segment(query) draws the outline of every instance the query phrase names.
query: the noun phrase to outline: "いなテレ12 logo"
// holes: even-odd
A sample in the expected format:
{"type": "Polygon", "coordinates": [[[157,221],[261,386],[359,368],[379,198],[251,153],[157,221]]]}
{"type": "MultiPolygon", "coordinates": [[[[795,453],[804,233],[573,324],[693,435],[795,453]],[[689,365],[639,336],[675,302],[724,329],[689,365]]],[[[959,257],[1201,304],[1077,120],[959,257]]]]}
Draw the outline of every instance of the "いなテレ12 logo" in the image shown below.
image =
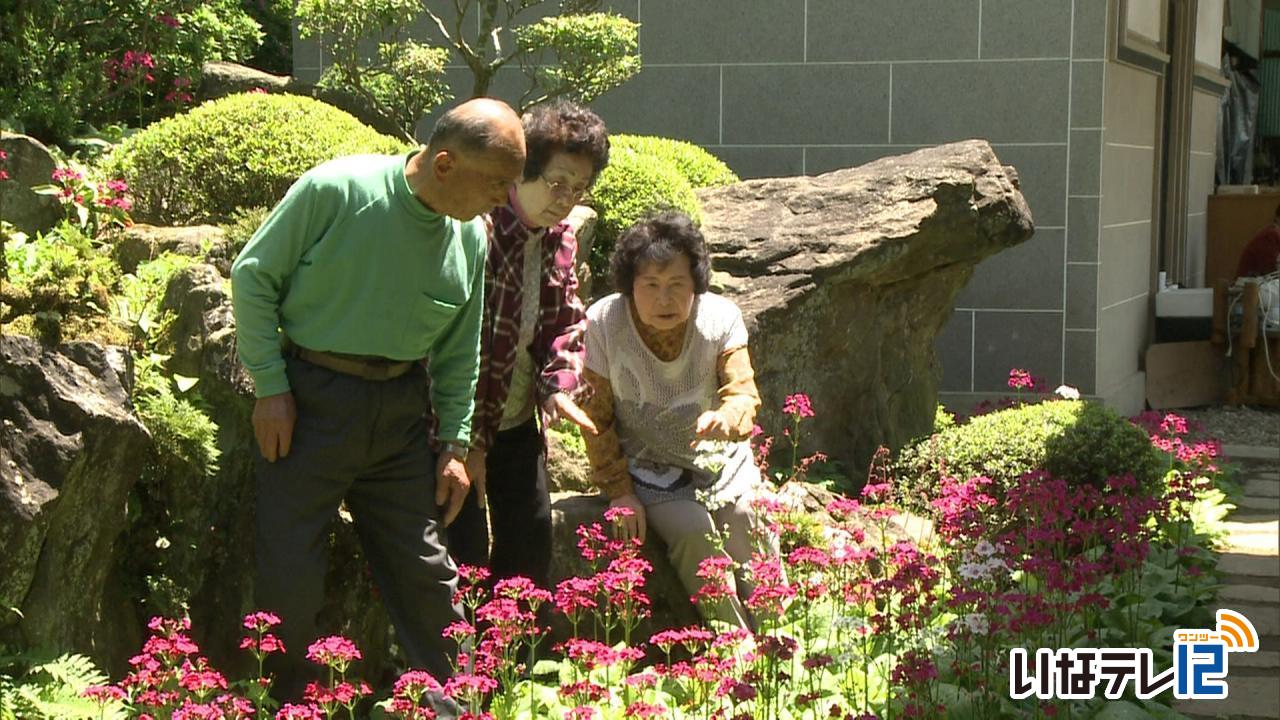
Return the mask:
{"type": "Polygon", "coordinates": [[[1103,696],[1109,699],[1122,699],[1130,682],[1138,699],[1150,699],[1172,688],[1177,699],[1222,699],[1228,696],[1228,659],[1231,653],[1256,652],[1259,648],[1259,636],[1252,623],[1242,614],[1225,608],[1216,612],[1216,629],[1178,629],[1173,634],[1173,666],[1157,674],[1155,668],[1150,648],[1038,648],[1033,664],[1025,647],[1010,650],[1010,698],[1023,699],[1033,695],[1041,699],[1090,699],[1096,696],[1101,684],[1103,696]]]}

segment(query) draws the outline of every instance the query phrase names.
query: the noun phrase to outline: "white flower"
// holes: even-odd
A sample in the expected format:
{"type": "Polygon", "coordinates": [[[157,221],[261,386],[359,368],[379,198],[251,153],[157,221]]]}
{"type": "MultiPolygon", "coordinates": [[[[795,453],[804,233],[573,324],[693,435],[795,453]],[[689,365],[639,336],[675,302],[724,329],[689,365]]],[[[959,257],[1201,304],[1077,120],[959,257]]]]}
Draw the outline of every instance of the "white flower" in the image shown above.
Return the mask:
{"type": "Polygon", "coordinates": [[[990,629],[990,624],[988,619],[984,614],[978,613],[974,613],[963,616],[963,622],[970,632],[976,635],[987,635],[990,629]]]}
{"type": "Polygon", "coordinates": [[[721,441],[714,441],[704,440],[699,442],[694,446],[695,455],[693,462],[695,466],[713,475],[718,475],[728,462],[728,443],[721,441]]]}
{"type": "Polygon", "coordinates": [[[852,537],[848,532],[840,528],[826,526],[822,526],[822,530],[824,538],[827,542],[833,556],[838,552],[842,552],[851,543],[852,537]]]}
{"type": "Polygon", "coordinates": [[[994,557],[986,560],[982,565],[983,568],[987,574],[989,574],[997,570],[1005,570],[1007,567],[1003,560],[994,557]]]}
{"type": "Polygon", "coordinates": [[[985,563],[975,563],[968,562],[960,564],[959,571],[962,578],[966,580],[976,580],[986,578],[989,572],[985,563]]]}
{"type": "Polygon", "coordinates": [[[989,557],[993,555],[997,552],[997,548],[992,544],[985,540],[981,540],[974,546],[974,552],[983,557],[989,557]]]}
{"type": "Polygon", "coordinates": [[[1081,396],[1079,390],[1071,386],[1063,384],[1057,387],[1054,392],[1054,394],[1064,399],[1073,400],[1079,400],[1081,396]]]}

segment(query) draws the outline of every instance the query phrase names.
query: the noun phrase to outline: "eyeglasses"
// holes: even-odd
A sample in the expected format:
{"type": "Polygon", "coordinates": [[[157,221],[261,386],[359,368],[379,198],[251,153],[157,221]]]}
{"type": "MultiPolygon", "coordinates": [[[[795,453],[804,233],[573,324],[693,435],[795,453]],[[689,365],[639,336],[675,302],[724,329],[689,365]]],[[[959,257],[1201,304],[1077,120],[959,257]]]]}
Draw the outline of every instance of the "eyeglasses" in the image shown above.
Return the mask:
{"type": "Polygon", "coordinates": [[[544,176],[539,176],[542,181],[546,183],[552,195],[559,199],[576,202],[582,199],[589,189],[586,185],[575,189],[565,182],[552,180],[544,176]]]}

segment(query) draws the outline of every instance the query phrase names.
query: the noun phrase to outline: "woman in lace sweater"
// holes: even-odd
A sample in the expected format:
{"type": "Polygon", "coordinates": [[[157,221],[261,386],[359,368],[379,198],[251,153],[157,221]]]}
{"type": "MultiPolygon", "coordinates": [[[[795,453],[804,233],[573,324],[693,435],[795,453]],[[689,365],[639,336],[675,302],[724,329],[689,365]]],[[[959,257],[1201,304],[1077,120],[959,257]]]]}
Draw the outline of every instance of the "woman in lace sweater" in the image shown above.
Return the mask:
{"type": "MultiPolygon", "coordinates": [[[[631,227],[620,237],[611,263],[617,293],[597,301],[587,312],[585,378],[593,390],[585,409],[600,434],[584,434],[595,483],[610,497],[612,506],[628,508],[634,513],[617,528],[624,537],[643,537],[649,527],[666,543],[670,559],[691,596],[704,584],[696,574],[702,559],[723,554],[745,566],[763,534],[750,503],[762,479],[748,442],[759,400],[748,352],[748,337],[740,310],[731,300],[709,292],[709,257],[703,237],[685,214],[665,213],[631,227]],[[693,446],[702,441],[721,441],[722,468],[700,469],[693,446]],[[714,536],[723,541],[723,550],[718,548],[714,536]]],[[[705,616],[749,629],[751,620],[742,603],[752,588],[741,575],[730,579],[730,599],[698,606],[705,616]]]]}

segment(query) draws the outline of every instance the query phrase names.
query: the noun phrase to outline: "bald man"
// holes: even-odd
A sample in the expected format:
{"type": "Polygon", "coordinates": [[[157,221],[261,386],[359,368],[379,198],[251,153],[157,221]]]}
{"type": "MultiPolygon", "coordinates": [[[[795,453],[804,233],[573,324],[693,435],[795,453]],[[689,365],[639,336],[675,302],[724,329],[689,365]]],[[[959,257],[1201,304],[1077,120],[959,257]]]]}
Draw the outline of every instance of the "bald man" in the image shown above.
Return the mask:
{"type": "Polygon", "coordinates": [[[254,380],[257,399],[251,419],[258,445],[256,606],[281,615],[288,654],[277,671],[281,699],[296,699],[309,677],[303,656],[317,634],[316,617],[323,599],[328,527],[343,500],[351,512],[367,558],[410,665],[430,671],[441,681],[450,675],[450,646],[440,631],[462,615],[452,600],[457,573],[441,541],[441,524],[451,523],[470,489],[464,465],[477,376],[487,232],[481,215],[506,201],[508,189],[522,171],[526,151],[520,120],[509,106],[491,99],[476,99],[450,110],[438,121],[427,147],[402,156],[353,156],[330,161],[301,176],[244,248],[231,270],[239,355],[254,380]],[[438,457],[429,443],[427,414],[435,409],[438,457]],[[423,408],[428,385],[431,408],[423,408]]]}

